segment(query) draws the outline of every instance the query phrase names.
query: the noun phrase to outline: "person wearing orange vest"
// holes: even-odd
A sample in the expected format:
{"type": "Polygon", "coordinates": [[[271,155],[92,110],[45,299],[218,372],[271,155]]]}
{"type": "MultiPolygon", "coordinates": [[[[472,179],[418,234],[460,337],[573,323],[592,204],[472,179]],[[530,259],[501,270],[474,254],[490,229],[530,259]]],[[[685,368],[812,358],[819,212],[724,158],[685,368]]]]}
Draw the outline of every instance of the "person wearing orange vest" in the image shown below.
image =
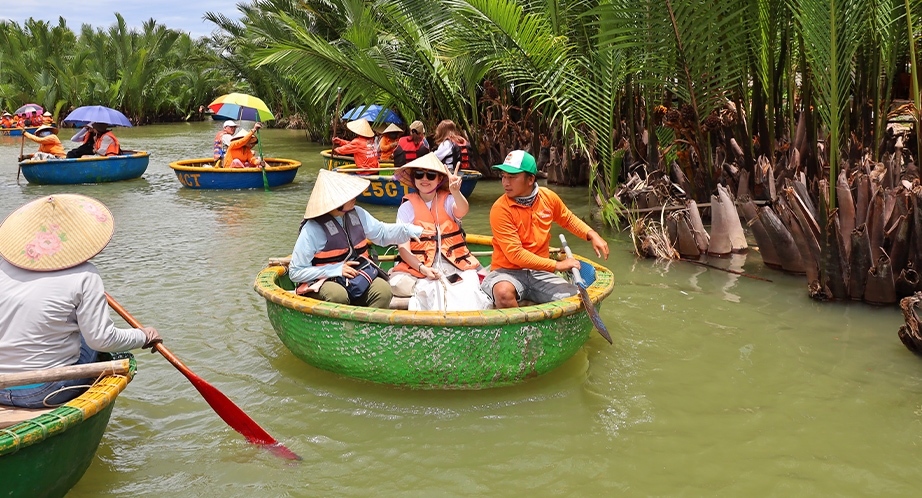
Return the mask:
{"type": "Polygon", "coordinates": [[[28,126],[40,126],[44,124],[42,116],[37,113],[34,113],[26,119],[28,126]]]}
{"type": "Polygon", "coordinates": [[[392,297],[391,288],[378,268],[369,261],[368,241],[380,245],[398,244],[425,235],[422,227],[409,224],[390,224],[379,221],[362,208],[355,206],[356,200],[371,183],[364,178],[321,169],[311,192],[289,266],[289,277],[296,285],[296,293],[324,301],[387,309],[392,297]]]}
{"type": "Polygon", "coordinates": [[[0,127],[5,128],[12,128],[14,127],[11,113],[3,112],[2,116],[0,116],[0,127]]]}
{"type": "Polygon", "coordinates": [[[43,113],[42,118],[42,124],[49,125],[53,124],[53,118],[51,113],[47,111],[43,113]]]}
{"type": "MultiPolygon", "coordinates": [[[[344,155],[353,155],[356,167],[360,169],[377,169],[379,165],[377,152],[374,143],[374,132],[366,119],[362,118],[357,120],[351,121],[346,124],[347,128],[358,136],[352,140],[348,141],[337,137],[333,137],[333,144],[339,146],[333,149],[333,154],[344,155]]],[[[361,172],[364,174],[369,174],[372,172],[361,172]]]]}
{"type": "Polygon", "coordinates": [[[39,144],[39,151],[32,155],[32,160],[46,160],[66,157],[66,152],[60,140],[57,136],[58,128],[48,125],[42,125],[36,131],[34,135],[28,132],[24,132],[24,137],[29,139],[39,144]]]}
{"type": "Polygon", "coordinates": [[[222,130],[217,133],[214,140],[213,159],[217,162],[224,158],[232,136],[234,135],[237,129],[237,124],[232,120],[228,120],[223,123],[222,130]]]}
{"type": "Polygon", "coordinates": [[[94,123],[93,127],[96,132],[96,136],[93,149],[95,155],[104,156],[112,156],[121,154],[120,144],[112,132],[108,129],[108,125],[105,123],[94,123]]]}
{"type": "Polygon", "coordinates": [[[12,119],[13,123],[13,127],[20,128],[24,128],[25,126],[23,117],[20,115],[14,115],[12,119]]]}
{"type": "Polygon", "coordinates": [[[411,297],[420,279],[436,280],[456,274],[463,279],[470,279],[476,290],[480,282],[477,273],[483,265],[470,253],[459,221],[470,211],[469,203],[460,191],[462,179],[452,173],[431,153],[408,163],[395,171],[394,178],[403,184],[416,190],[405,197],[397,213],[397,222],[416,224],[434,235],[398,245],[400,261],[393,269],[391,275],[391,285],[395,295],[402,297],[411,297]]]}
{"type": "Polygon", "coordinates": [[[435,144],[437,144],[437,148],[434,152],[440,161],[442,161],[450,171],[456,172],[460,170],[469,168],[469,162],[470,146],[468,141],[461,135],[453,121],[449,120],[442,120],[436,128],[435,139],[435,144]]]}
{"type": "Polygon", "coordinates": [[[262,124],[258,121],[254,126],[253,130],[239,129],[231,139],[223,161],[223,167],[228,168],[255,168],[260,167],[261,159],[254,153],[253,148],[258,143],[258,138],[255,134],[257,130],[261,129],[262,124]]]}
{"type": "Polygon", "coordinates": [[[399,168],[407,163],[425,155],[430,152],[425,136],[425,129],[423,123],[419,121],[414,121],[410,126],[410,135],[399,139],[393,154],[393,161],[395,166],[399,168]]]}
{"type": "Polygon", "coordinates": [[[404,131],[397,125],[392,123],[382,132],[377,146],[379,155],[379,162],[392,162],[394,152],[398,144],[399,135],[404,131]]]}
{"type": "Polygon", "coordinates": [[[558,261],[550,258],[549,247],[551,223],[555,222],[575,235],[591,242],[598,257],[608,258],[609,249],[606,241],[569,210],[557,194],[536,184],[537,167],[533,155],[521,150],[509,152],[503,164],[492,167],[501,171],[502,186],[505,192],[494,204],[490,213],[490,223],[493,234],[493,252],[490,272],[482,282],[482,290],[493,299],[496,308],[515,308],[520,300],[528,300],[538,304],[566,298],[577,294],[579,289],[554,273],[578,269],[581,263],[573,257],[558,261]]]}

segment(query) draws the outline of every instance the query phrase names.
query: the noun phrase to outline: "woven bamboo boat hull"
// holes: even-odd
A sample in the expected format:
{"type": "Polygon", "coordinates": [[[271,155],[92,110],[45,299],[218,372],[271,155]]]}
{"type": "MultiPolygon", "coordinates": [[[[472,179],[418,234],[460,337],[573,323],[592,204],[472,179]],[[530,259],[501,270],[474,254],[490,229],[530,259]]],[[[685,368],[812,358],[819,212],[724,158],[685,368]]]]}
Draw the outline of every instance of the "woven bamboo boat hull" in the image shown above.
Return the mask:
{"type": "MultiPolygon", "coordinates": [[[[328,168],[341,173],[357,175],[361,173],[361,177],[371,182],[368,188],[356,199],[360,202],[376,205],[399,206],[404,197],[415,190],[403,185],[392,176],[395,168],[392,162],[381,162],[379,168],[372,170],[363,170],[356,167],[352,157],[333,155],[329,149],[320,153],[325,158],[328,168]]],[[[473,170],[463,170],[459,172],[462,177],[461,193],[467,198],[471,195],[478,181],[483,176],[480,172],[473,170]]]]}
{"type": "MultiPolygon", "coordinates": [[[[195,189],[260,189],[264,187],[262,172],[261,168],[222,168],[204,167],[213,165],[215,161],[211,158],[199,158],[178,161],[168,164],[184,187],[195,189]]],[[[276,158],[266,158],[267,166],[265,172],[267,181],[270,187],[275,187],[291,183],[294,179],[301,165],[299,161],[276,158]]]]}
{"type": "Polygon", "coordinates": [[[23,175],[29,183],[45,185],[61,185],[103,183],[139,178],[147,169],[149,162],[149,154],[145,152],[136,152],[130,155],[105,156],[44,160],[40,161],[26,160],[19,163],[23,175]]]}
{"type": "MultiPolygon", "coordinates": [[[[298,358],[315,367],[350,377],[377,383],[421,389],[479,389],[513,385],[549,372],[567,361],[589,340],[593,327],[577,296],[554,302],[506,310],[490,310],[452,313],[375,309],[335,304],[298,296],[282,287],[287,280],[286,268],[271,265],[258,274],[254,289],[266,299],[269,319],[281,341],[298,358]]],[[[596,308],[613,290],[613,274],[604,267],[595,264],[597,279],[587,290],[596,308]]],[[[490,237],[467,236],[473,251],[477,245],[489,245],[490,237]]]]}
{"type": "Polygon", "coordinates": [[[5,429],[0,429],[0,474],[3,478],[3,486],[0,495],[15,497],[62,497],[79,481],[90,465],[107,426],[116,398],[132,379],[136,371],[135,359],[128,353],[112,354],[115,359],[130,358],[130,370],[128,375],[112,375],[104,377],[85,393],[72,401],[47,413],[5,429]]]}

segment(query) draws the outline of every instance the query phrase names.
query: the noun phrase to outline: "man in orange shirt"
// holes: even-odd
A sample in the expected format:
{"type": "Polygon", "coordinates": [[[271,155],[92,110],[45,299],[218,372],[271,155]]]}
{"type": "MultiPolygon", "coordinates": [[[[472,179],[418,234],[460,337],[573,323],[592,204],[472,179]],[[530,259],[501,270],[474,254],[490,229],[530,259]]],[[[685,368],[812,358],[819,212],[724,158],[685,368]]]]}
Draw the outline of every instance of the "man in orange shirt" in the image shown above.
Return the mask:
{"type": "Polygon", "coordinates": [[[542,303],[566,298],[577,294],[578,288],[554,273],[579,269],[580,262],[572,257],[557,261],[549,257],[550,225],[555,222],[575,235],[591,242],[598,256],[608,259],[609,251],[607,242],[568,209],[557,194],[536,184],[537,167],[533,155],[521,150],[515,150],[508,154],[503,164],[492,167],[503,172],[501,178],[505,194],[494,203],[489,217],[493,235],[493,251],[491,271],[482,282],[482,290],[493,299],[496,308],[515,308],[520,300],[542,303]]]}

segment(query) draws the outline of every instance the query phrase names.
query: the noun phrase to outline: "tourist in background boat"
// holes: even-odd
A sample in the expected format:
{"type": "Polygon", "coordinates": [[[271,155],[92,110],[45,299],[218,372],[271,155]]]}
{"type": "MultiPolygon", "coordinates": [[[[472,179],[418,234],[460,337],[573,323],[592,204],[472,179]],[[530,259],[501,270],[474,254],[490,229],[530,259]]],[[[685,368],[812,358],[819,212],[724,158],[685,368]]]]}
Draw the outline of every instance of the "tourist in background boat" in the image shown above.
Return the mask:
{"type": "MultiPolygon", "coordinates": [[[[45,160],[62,158],[66,158],[66,152],[60,140],[57,136],[58,128],[48,125],[42,125],[36,130],[34,135],[25,130],[23,136],[39,144],[39,151],[33,154],[31,160],[45,160]]],[[[24,159],[20,156],[20,161],[24,159]]]]}
{"type": "MultiPolygon", "coordinates": [[[[375,134],[367,120],[363,118],[357,120],[351,121],[346,124],[346,128],[358,135],[353,140],[349,141],[336,137],[333,138],[333,144],[339,146],[333,149],[333,154],[344,155],[353,155],[355,164],[358,169],[377,169],[379,165],[377,152],[375,149],[374,138],[375,134]]],[[[370,172],[362,172],[365,174],[370,174],[370,172]]]]}
{"type": "Polygon", "coordinates": [[[44,124],[43,117],[36,112],[34,112],[29,116],[28,121],[29,126],[40,126],[44,124]]]}
{"type": "Polygon", "coordinates": [[[482,294],[479,288],[480,280],[477,272],[483,268],[480,262],[470,253],[461,226],[461,220],[470,210],[469,202],[460,192],[462,178],[450,173],[432,152],[398,168],[393,177],[401,183],[417,191],[406,196],[398,211],[396,221],[400,223],[410,223],[420,226],[433,235],[397,245],[400,261],[392,270],[390,281],[394,295],[401,297],[418,297],[410,301],[409,310],[424,310],[439,309],[448,311],[461,310],[484,309],[489,303],[485,296],[464,296],[464,294],[482,294]],[[467,292],[462,293],[462,302],[449,303],[458,306],[452,306],[439,300],[422,298],[421,294],[430,298],[435,295],[446,296],[447,280],[443,282],[442,277],[449,277],[457,274],[467,285],[467,292]],[[438,285],[445,285],[445,289],[437,289],[438,285]]]}
{"type": "Polygon", "coordinates": [[[51,113],[47,111],[43,113],[42,118],[42,124],[47,125],[53,124],[53,118],[51,113]]]}
{"type": "Polygon", "coordinates": [[[216,163],[224,158],[227,149],[230,143],[231,138],[237,130],[237,125],[233,120],[228,120],[223,123],[222,131],[221,129],[215,137],[214,144],[213,157],[216,163]]]}
{"type": "Polygon", "coordinates": [[[22,116],[20,115],[16,115],[12,117],[13,123],[13,127],[18,128],[24,128],[24,121],[22,116]]]}
{"type": "Polygon", "coordinates": [[[377,146],[379,157],[379,162],[392,162],[395,148],[396,149],[400,136],[404,132],[398,125],[392,123],[383,131],[378,142],[377,146]]]}
{"type": "Polygon", "coordinates": [[[256,168],[261,166],[261,158],[254,153],[253,149],[259,141],[255,132],[263,127],[261,123],[257,122],[254,126],[253,130],[239,129],[232,137],[225,155],[223,163],[225,168],[256,168]]]}
{"type": "Polygon", "coordinates": [[[417,120],[410,124],[410,135],[402,137],[399,139],[393,155],[393,162],[396,167],[400,167],[411,161],[430,153],[429,145],[425,138],[425,128],[422,122],[417,120]]]}
{"type": "Polygon", "coordinates": [[[0,127],[5,128],[13,128],[14,126],[12,116],[9,112],[3,112],[0,118],[0,127]]]}
{"type": "MultiPolygon", "coordinates": [[[[97,351],[112,352],[151,347],[162,340],[156,329],[149,327],[141,329],[120,329],[115,327],[109,315],[103,282],[96,267],[88,261],[105,247],[113,235],[114,221],[108,208],[96,199],[74,194],[56,194],[31,201],[10,214],[0,226],[0,315],[0,374],[11,374],[93,362],[97,361],[97,351]]],[[[58,381],[0,389],[0,404],[28,408],[42,408],[58,406],[82,394],[96,379],[87,379],[58,381]]]]}
{"type": "Polygon", "coordinates": [[[435,143],[437,146],[435,153],[439,160],[443,162],[449,170],[453,172],[469,168],[469,159],[470,147],[468,141],[461,135],[453,121],[449,120],[443,120],[438,124],[435,134],[435,143]]]}
{"type": "Polygon", "coordinates": [[[520,300],[542,303],[563,299],[574,295],[579,291],[576,287],[554,273],[579,269],[580,263],[574,257],[557,261],[549,257],[549,247],[551,223],[555,222],[575,235],[590,242],[599,257],[608,258],[609,250],[607,242],[568,209],[558,195],[549,189],[539,187],[536,182],[537,169],[534,157],[525,151],[517,150],[508,153],[503,164],[492,167],[500,171],[504,193],[493,205],[490,214],[490,223],[493,234],[493,252],[491,270],[482,283],[482,290],[491,296],[497,308],[516,308],[520,300]]]}
{"type": "Polygon", "coordinates": [[[410,224],[390,224],[379,221],[362,208],[355,206],[356,198],[366,190],[370,182],[362,178],[321,169],[308,202],[289,266],[289,277],[297,285],[296,293],[323,301],[379,308],[388,308],[393,294],[385,276],[369,258],[367,240],[379,245],[400,244],[424,234],[422,227],[410,224]]]}

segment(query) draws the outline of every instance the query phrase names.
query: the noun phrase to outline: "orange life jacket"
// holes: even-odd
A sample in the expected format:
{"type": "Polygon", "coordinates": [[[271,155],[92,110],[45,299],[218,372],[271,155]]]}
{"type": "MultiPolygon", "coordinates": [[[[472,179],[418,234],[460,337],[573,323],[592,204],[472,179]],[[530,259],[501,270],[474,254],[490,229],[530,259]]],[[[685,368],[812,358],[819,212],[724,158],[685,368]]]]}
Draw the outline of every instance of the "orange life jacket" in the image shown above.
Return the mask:
{"type": "Polygon", "coordinates": [[[7,128],[11,128],[13,127],[13,123],[11,119],[6,117],[3,117],[0,121],[0,127],[7,128]]]}
{"type": "MultiPolygon", "coordinates": [[[[446,260],[462,271],[479,268],[480,263],[470,252],[461,229],[452,216],[447,213],[444,208],[445,201],[449,193],[443,190],[437,193],[429,208],[417,193],[413,193],[405,197],[406,201],[410,202],[414,210],[414,224],[422,227],[427,231],[437,231],[441,236],[441,244],[438,250],[446,260]]],[[[429,237],[420,237],[420,242],[410,239],[410,251],[426,266],[431,267],[435,260],[437,239],[434,235],[429,237]]],[[[424,277],[418,270],[402,261],[395,266],[394,271],[401,271],[412,274],[418,278],[424,277]]]]}
{"type": "Polygon", "coordinates": [[[359,216],[354,209],[345,213],[343,217],[345,228],[329,213],[318,216],[312,219],[319,224],[325,232],[327,239],[323,249],[315,253],[311,263],[314,267],[340,263],[349,259],[355,259],[359,256],[368,257],[368,245],[364,229],[359,216]]]}
{"type": "Polygon", "coordinates": [[[109,136],[112,140],[105,152],[105,155],[118,155],[121,153],[120,146],[117,139],[111,131],[107,131],[97,137],[94,146],[94,150],[98,150],[104,137],[109,136]]]}
{"type": "Polygon", "coordinates": [[[47,124],[49,125],[53,123],[53,117],[49,116],[42,116],[42,124],[47,124]]]}

